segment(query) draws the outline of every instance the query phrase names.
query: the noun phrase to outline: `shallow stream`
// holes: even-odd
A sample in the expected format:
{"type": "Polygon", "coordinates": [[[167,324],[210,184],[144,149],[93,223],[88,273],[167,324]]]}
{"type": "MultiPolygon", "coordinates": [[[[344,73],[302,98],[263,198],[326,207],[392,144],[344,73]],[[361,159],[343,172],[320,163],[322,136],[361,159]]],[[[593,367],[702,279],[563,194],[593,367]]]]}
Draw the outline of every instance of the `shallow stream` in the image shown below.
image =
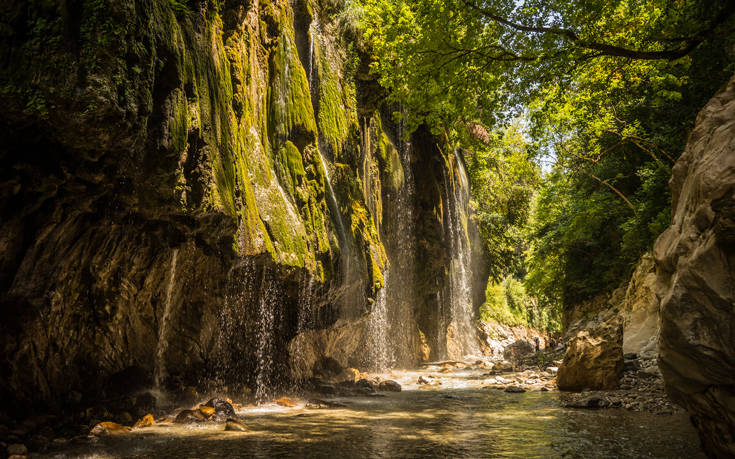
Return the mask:
{"type": "Polygon", "coordinates": [[[306,401],[297,399],[298,407],[288,408],[273,404],[245,407],[237,411],[248,431],[243,433],[224,431],[224,424],[209,423],[194,425],[155,425],[120,436],[98,438],[49,453],[45,457],[184,457],[192,458],[227,457],[487,457],[509,458],[562,457],[568,458],[641,457],[692,458],[703,457],[696,433],[685,414],[657,415],[620,409],[586,410],[562,408],[556,391],[512,393],[482,388],[483,370],[457,370],[449,374],[438,373],[436,368],[420,371],[396,371],[384,376],[402,383],[403,392],[382,392],[377,396],[334,398],[348,406],[340,408],[310,409],[305,407],[306,401]],[[415,383],[420,375],[437,377],[443,383],[439,386],[420,386],[415,383]]]}

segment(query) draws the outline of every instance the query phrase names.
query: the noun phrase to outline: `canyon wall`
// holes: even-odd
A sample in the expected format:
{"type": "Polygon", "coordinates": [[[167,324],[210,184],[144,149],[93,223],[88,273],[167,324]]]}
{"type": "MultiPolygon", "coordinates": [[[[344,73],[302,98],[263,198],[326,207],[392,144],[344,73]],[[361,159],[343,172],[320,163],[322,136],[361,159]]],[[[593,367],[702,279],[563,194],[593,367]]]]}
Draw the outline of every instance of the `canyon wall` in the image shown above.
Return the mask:
{"type": "Polygon", "coordinates": [[[730,457],[735,454],[735,134],[735,79],[732,79],[700,112],[684,153],[675,164],[671,181],[673,213],[671,225],[657,240],[654,251],[657,267],[657,292],[661,299],[660,365],[669,395],[687,409],[699,431],[706,451],[713,457],[730,457]]]}
{"type": "Polygon", "coordinates": [[[307,378],[326,356],[345,366],[407,365],[445,352],[453,289],[452,263],[458,244],[470,244],[471,220],[466,203],[457,203],[468,187],[460,159],[424,128],[408,137],[385,99],[385,94],[368,71],[369,53],[347,15],[330,1],[162,0],[69,0],[64,2],[12,1],[0,5],[0,96],[5,110],[0,114],[0,350],[0,392],[5,400],[65,403],[78,391],[86,397],[114,396],[123,380],[129,389],[154,385],[176,392],[191,386],[256,389],[263,398],[296,378],[307,378]],[[380,330],[379,305],[388,316],[388,330],[380,330]],[[389,355],[375,357],[381,346],[389,348],[389,355]]]}

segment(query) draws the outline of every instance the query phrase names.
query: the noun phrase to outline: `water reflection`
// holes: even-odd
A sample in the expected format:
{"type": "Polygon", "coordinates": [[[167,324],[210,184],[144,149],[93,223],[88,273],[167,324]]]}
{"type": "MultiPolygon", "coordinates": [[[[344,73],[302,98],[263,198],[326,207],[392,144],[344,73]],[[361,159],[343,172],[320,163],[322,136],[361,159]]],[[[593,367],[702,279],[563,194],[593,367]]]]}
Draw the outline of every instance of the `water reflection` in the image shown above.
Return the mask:
{"type": "Polygon", "coordinates": [[[377,397],[341,398],[347,408],[311,410],[304,407],[286,408],[270,405],[244,409],[239,412],[250,431],[244,433],[224,432],[221,424],[190,426],[157,425],[127,437],[101,439],[96,444],[78,446],[75,450],[57,453],[53,457],[75,457],[82,454],[91,457],[278,457],[549,457],[702,457],[696,436],[685,415],[658,415],[620,410],[587,411],[561,408],[556,392],[532,392],[513,394],[480,388],[478,372],[461,371],[449,376],[442,375],[442,386],[437,390],[421,390],[413,383],[418,372],[397,372],[392,375],[404,384],[404,392],[377,397]]]}

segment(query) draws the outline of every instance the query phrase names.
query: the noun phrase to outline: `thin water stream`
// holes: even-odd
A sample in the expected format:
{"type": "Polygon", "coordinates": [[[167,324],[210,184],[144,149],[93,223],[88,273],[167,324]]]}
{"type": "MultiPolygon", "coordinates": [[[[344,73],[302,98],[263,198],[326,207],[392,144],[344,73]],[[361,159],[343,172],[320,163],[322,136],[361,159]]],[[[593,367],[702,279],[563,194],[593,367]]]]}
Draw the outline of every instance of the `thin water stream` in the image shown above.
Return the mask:
{"type": "Polygon", "coordinates": [[[240,408],[237,413],[248,429],[245,433],[225,431],[222,422],[191,425],[159,424],[117,437],[108,437],[71,447],[63,447],[45,457],[191,457],[460,457],[527,458],[550,457],[588,458],[648,457],[684,457],[694,459],[704,457],[699,448],[696,434],[685,414],[657,415],[620,409],[586,410],[562,408],[558,392],[529,392],[516,394],[482,388],[483,369],[457,370],[450,374],[443,374],[435,367],[419,371],[394,371],[385,376],[399,381],[403,386],[403,392],[334,399],[344,403],[345,407],[326,409],[308,409],[303,398],[292,409],[270,404],[240,408]],[[432,376],[441,380],[441,386],[420,386],[415,383],[419,376],[432,376]]]}

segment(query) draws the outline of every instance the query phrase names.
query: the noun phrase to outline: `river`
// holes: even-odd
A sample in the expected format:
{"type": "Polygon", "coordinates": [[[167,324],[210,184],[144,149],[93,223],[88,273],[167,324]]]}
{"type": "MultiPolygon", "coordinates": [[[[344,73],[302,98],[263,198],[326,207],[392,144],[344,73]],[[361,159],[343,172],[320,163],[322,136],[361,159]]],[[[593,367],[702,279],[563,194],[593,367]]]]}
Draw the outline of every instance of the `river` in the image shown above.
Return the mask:
{"type": "Polygon", "coordinates": [[[311,409],[306,407],[306,400],[294,397],[297,407],[288,408],[272,404],[244,406],[237,411],[248,432],[224,431],[224,424],[208,423],[193,425],[159,424],[119,436],[95,438],[64,446],[41,457],[180,457],[199,458],[222,457],[483,457],[511,458],[562,457],[568,458],[675,457],[703,458],[696,433],[685,414],[657,415],[620,409],[589,410],[562,408],[557,391],[512,393],[482,388],[483,369],[457,370],[449,374],[437,373],[438,367],[423,370],[395,371],[383,376],[401,382],[402,392],[381,392],[374,396],[331,398],[347,405],[339,408],[311,409]],[[442,382],[437,386],[418,386],[418,377],[431,375],[442,382]]]}

